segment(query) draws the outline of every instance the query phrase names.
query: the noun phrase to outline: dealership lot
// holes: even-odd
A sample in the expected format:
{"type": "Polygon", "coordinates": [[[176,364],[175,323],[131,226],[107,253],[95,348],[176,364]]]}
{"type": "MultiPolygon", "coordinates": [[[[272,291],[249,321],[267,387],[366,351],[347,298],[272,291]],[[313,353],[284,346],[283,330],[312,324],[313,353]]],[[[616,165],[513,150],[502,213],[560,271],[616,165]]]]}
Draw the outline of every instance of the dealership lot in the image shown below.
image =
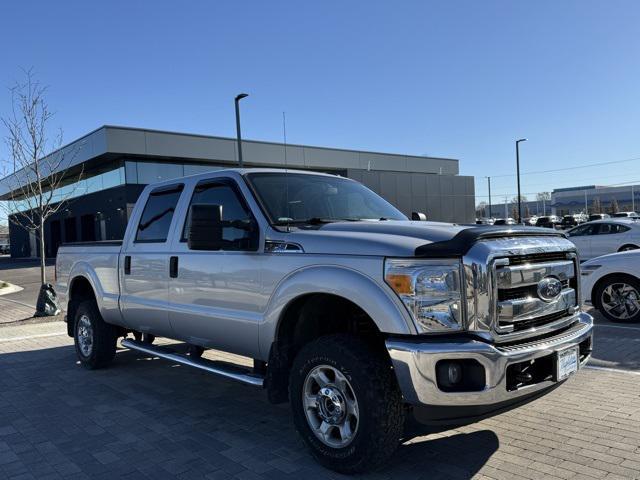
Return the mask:
{"type": "MultiPolygon", "coordinates": [[[[0,328],[0,478],[129,478],[290,479],[344,478],[321,467],[306,453],[293,428],[288,405],[271,406],[262,391],[121,349],[111,369],[90,372],[77,365],[73,344],[61,322],[34,323],[15,321],[0,328]]],[[[389,467],[367,478],[490,478],[494,479],[587,478],[640,478],[640,325],[611,324],[594,312],[596,318],[595,351],[589,367],[558,389],[526,406],[468,426],[441,432],[425,431],[403,443],[389,467]]],[[[26,290],[0,298],[0,306],[4,312],[11,306],[32,305],[31,297],[37,292],[38,270],[34,265],[6,260],[2,265],[3,279],[24,286],[26,290]]]]}
{"type": "MultiPolygon", "coordinates": [[[[0,327],[0,478],[184,478],[236,478],[241,479],[286,478],[342,478],[317,465],[298,441],[287,406],[270,406],[263,392],[156,359],[149,359],[123,349],[110,369],[90,372],[77,365],[73,346],[61,322],[0,327]]],[[[464,427],[438,433],[426,433],[404,443],[389,466],[369,478],[491,478],[495,479],[584,478],[640,478],[640,326],[621,327],[600,321],[596,331],[596,350],[591,365],[602,369],[585,369],[560,388],[522,408],[464,427]]]]}

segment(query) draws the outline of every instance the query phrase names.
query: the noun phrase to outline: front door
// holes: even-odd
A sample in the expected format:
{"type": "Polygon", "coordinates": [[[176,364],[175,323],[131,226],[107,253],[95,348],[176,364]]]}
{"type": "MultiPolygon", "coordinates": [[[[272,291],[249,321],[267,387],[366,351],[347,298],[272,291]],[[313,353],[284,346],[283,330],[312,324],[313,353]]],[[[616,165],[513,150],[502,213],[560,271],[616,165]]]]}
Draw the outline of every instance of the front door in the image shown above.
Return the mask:
{"type": "Polygon", "coordinates": [[[591,241],[597,227],[597,224],[585,224],[574,228],[569,231],[569,240],[575,244],[578,252],[579,258],[582,261],[586,260],[592,257],[591,250],[591,241]]]}
{"type": "Polygon", "coordinates": [[[121,309],[125,323],[132,329],[162,336],[172,336],[167,308],[169,275],[170,237],[174,221],[174,213],[183,189],[182,183],[156,189],[150,193],[143,211],[139,218],[136,231],[126,239],[126,243],[121,254],[119,263],[121,284],[121,309]]]}
{"type": "Polygon", "coordinates": [[[188,342],[254,357],[258,355],[258,329],[261,317],[261,307],[264,303],[261,292],[261,264],[263,256],[257,252],[258,242],[257,226],[251,231],[228,226],[223,228],[223,247],[218,251],[193,251],[188,248],[187,238],[190,206],[194,204],[222,205],[222,218],[223,222],[238,221],[249,221],[257,225],[235,180],[224,178],[217,178],[202,181],[194,187],[184,224],[177,227],[182,231],[181,235],[176,234],[172,248],[178,267],[169,283],[169,316],[172,327],[177,337],[188,342]]]}

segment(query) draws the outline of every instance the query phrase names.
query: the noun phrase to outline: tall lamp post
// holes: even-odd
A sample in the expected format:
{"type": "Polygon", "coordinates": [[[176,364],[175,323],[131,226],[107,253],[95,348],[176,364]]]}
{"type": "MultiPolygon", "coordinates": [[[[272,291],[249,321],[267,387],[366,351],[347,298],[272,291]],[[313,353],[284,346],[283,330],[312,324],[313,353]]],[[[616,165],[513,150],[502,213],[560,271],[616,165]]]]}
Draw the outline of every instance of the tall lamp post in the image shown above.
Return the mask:
{"type": "Polygon", "coordinates": [[[492,208],[491,193],[491,177],[487,176],[488,184],[488,197],[489,209],[489,213],[488,218],[492,218],[492,214],[491,212],[492,208]]]}
{"type": "Polygon", "coordinates": [[[518,224],[522,223],[521,206],[521,200],[520,177],[519,153],[519,142],[523,142],[528,140],[524,138],[516,140],[516,149],[517,171],[517,184],[518,206],[518,224]]]}
{"type": "Polygon", "coordinates": [[[240,122],[240,115],[239,104],[240,100],[248,96],[248,94],[244,93],[239,93],[235,98],[235,110],[236,120],[237,138],[238,160],[238,164],[239,168],[243,168],[242,144],[240,122]]]}

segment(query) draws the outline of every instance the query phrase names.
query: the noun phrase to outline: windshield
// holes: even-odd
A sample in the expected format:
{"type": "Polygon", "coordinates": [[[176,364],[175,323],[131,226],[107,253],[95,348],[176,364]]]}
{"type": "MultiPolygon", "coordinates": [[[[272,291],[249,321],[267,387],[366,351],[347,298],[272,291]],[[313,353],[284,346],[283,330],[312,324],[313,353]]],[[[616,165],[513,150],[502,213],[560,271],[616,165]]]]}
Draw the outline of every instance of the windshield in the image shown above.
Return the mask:
{"type": "Polygon", "coordinates": [[[343,220],[383,219],[388,220],[407,220],[407,217],[379,196],[359,183],[344,178],[331,176],[275,172],[273,173],[250,173],[247,177],[273,224],[304,223],[319,223],[343,220]]]}

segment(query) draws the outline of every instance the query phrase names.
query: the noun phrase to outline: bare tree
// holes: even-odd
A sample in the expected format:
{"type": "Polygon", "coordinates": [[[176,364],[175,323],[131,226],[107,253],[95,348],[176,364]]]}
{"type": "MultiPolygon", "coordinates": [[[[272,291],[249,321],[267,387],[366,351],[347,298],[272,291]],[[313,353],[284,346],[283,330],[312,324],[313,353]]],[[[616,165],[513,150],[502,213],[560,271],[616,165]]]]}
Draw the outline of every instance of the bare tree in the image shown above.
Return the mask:
{"type": "Polygon", "coordinates": [[[5,168],[5,184],[11,192],[11,197],[0,205],[10,221],[37,236],[39,247],[42,286],[46,284],[44,225],[47,220],[62,208],[73,194],[82,175],[82,170],[72,175],[67,171],[80,147],[62,148],[62,130],[50,137],[50,123],[54,115],[50,110],[45,98],[47,87],[40,84],[31,69],[24,71],[24,80],[11,87],[12,109],[9,116],[1,118],[7,132],[5,139],[11,158],[5,168]],[[61,192],[60,187],[70,184],[69,188],[61,192]]]}
{"type": "Polygon", "coordinates": [[[616,199],[617,198],[612,198],[610,202],[610,206],[609,209],[611,214],[613,214],[618,213],[619,209],[618,203],[616,199]]]}
{"type": "Polygon", "coordinates": [[[601,203],[599,197],[595,197],[592,202],[592,213],[598,213],[596,214],[603,213],[601,203]]]}

